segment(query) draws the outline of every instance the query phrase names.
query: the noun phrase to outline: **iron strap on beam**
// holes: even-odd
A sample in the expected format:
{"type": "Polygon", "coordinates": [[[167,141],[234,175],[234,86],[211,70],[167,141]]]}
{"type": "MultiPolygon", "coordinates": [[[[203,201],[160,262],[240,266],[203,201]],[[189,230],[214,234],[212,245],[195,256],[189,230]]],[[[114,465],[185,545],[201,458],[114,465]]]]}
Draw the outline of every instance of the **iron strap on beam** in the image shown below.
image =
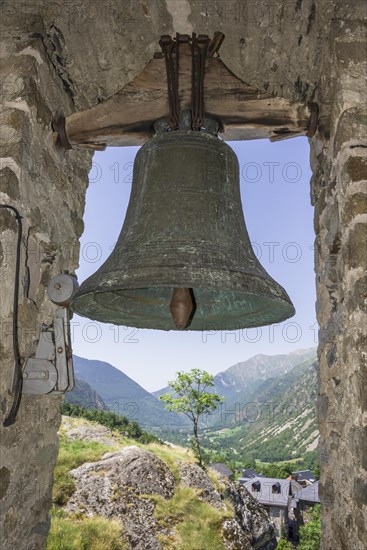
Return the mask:
{"type": "Polygon", "coordinates": [[[209,37],[206,35],[199,35],[197,38],[196,33],[193,33],[191,45],[192,47],[192,129],[199,131],[203,123],[204,113],[204,84],[205,62],[206,57],[210,41],[209,37]]]}
{"type": "Polygon", "coordinates": [[[211,41],[207,35],[192,33],[192,38],[189,35],[176,33],[175,40],[168,35],[162,35],[159,43],[161,47],[165,58],[166,66],[168,95],[169,107],[170,111],[169,118],[170,125],[172,130],[178,129],[180,112],[181,112],[179,96],[178,76],[179,74],[179,52],[180,44],[191,44],[192,65],[191,84],[191,100],[192,122],[192,129],[199,131],[203,123],[204,115],[204,86],[205,64],[207,55],[213,56],[218,50],[220,45],[224,38],[224,34],[220,33],[215,37],[215,41],[211,41]]]}
{"type": "Polygon", "coordinates": [[[161,47],[165,58],[166,64],[168,95],[170,113],[169,120],[171,127],[174,130],[178,128],[180,109],[178,90],[178,75],[179,53],[179,38],[180,36],[177,32],[175,41],[168,35],[163,35],[160,40],[159,43],[161,47]]]}

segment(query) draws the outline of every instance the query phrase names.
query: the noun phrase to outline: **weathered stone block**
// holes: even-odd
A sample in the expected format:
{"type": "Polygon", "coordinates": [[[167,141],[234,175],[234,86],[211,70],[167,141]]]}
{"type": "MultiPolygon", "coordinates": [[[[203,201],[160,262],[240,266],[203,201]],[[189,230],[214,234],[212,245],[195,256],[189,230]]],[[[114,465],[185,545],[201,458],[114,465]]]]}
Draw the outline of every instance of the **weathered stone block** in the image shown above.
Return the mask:
{"type": "Polygon", "coordinates": [[[347,41],[337,42],[335,46],[335,53],[338,61],[341,65],[338,69],[342,71],[345,70],[344,65],[366,64],[366,57],[367,43],[363,41],[357,40],[359,41],[347,41]]]}
{"type": "MultiPolygon", "coordinates": [[[[366,361],[362,360],[360,368],[356,375],[356,393],[357,403],[360,408],[362,412],[367,413],[367,390],[366,392],[367,384],[367,368],[366,361]]],[[[367,458],[366,458],[365,463],[365,469],[367,472],[367,458]]],[[[365,449],[367,449],[367,439],[365,442],[365,449]]],[[[364,456],[367,457],[367,454],[367,453],[364,453],[364,456]]]]}
{"type": "Polygon", "coordinates": [[[367,179],[367,158],[358,156],[352,156],[348,158],[348,159],[343,168],[342,173],[342,178],[347,182],[356,182],[367,179]]]}
{"type": "Polygon", "coordinates": [[[19,199],[20,194],[19,190],[19,186],[18,179],[16,175],[9,167],[5,166],[0,172],[0,193],[6,194],[10,199],[15,200],[19,199]]]}
{"type": "Polygon", "coordinates": [[[354,194],[347,197],[345,204],[343,208],[342,221],[344,226],[346,226],[358,215],[367,214],[367,193],[359,192],[354,194]]]}
{"type": "MultiPolygon", "coordinates": [[[[1,212],[0,221],[0,233],[2,233],[8,230],[13,231],[11,232],[17,233],[18,229],[17,221],[16,220],[14,216],[11,212],[6,210],[1,212]]],[[[16,242],[17,241],[14,241],[14,247],[16,242]]],[[[4,241],[2,242],[5,242],[5,238],[4,241]]],[[[9,237],[9,232],[8,235],[9,237]]]]}
{"type": "MultiPolygon", "coordinates": [[[[349,311],[355,311],[359,310],[367,313],[367,275],[357,280],[353,286],[350,290],[347,296],[346,305],[349,311]]],[[[366,393],[367,396],[367,390],[366,393]]]]}
{"type": "Polygon", "coordinates": [[[348,147],[359,144],[366,145],[367,121],[367,108],[363,105],[361,106],[357,106],[351,107],[343,111],[339,118],[335,132],[334,151],[334,156],[337,156],[343,146],[347,145],[348,147]]]}
{"type": "Polygon", "coordinates": [[[352,268],[365,267],[367,264],[367,238],[366,225],[363,223],[357,223],[349,230],[348,237],[343,245],[343,255],[346,268],[352,268]]]}

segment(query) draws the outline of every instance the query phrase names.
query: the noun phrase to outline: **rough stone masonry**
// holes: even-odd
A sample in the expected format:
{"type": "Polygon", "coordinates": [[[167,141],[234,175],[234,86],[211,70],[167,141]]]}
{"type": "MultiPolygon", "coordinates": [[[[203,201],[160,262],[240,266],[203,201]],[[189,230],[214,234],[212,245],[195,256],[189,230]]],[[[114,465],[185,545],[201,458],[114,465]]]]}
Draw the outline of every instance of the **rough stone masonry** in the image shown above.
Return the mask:
{"type": "MultiPolygon", "coordinates": [[[[90,152],[56,150],[52,141],[52,121],[59,112],[65,115],[93,106],[116,92],[140,72],[155,53],[160,35],[195,31],[211,35],[219,29],[227,36],[220,53],[224,62],[239,77],[251,85],[289,99],[318,102],[320,109],[319,131],[310,141],[313,174],[311,194],[315,210],[315,263],[319,332],[319,411],[323,550],[361,550],[365,549],[367,517],[367,482],[366,249],[366,151],[366,6],[364,0],[126,0],[6,1],[0,3],[1,53],[0,201],[15,205],[23,215],[24,233],[22,247],[19,311],[20,348],[23,357],[33,352],[40,322],[50,322],[54,309],[44,291],[49,279],[63,269],[74,270],[78,261],[78,240],[83,230],[82,216],[91,158],[90,152]]],[[[58,449],[57,432],[60,423],[59,398],[29,396],[24,398],[16,425],[1,430],[0,500],[1,504],[0,534],[1,548],[27,550],[44,548],[48,530],[53,471],[58,449]]],[[[11,332],[16,238],[17,226],[12,214],[2,210],[0,220],[1,375],[0,379],[2,419],[10,406],[13,363],[11,332]]]]}

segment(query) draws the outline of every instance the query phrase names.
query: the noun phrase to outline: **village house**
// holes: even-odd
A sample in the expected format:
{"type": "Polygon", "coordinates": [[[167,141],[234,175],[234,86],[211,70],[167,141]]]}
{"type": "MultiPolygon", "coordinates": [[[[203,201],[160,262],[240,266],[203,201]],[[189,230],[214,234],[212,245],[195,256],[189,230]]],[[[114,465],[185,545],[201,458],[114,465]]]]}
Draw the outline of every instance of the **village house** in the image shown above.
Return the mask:
{"type": "Polygon", "coordinates": [[[242,478],[240,478],[240,481],[251,479],[257,477],[265,477],[261,474],[259,474],[253,469],[255,468],[249,468],[242,471],[242,478]]]}
{"type": "Polygon", "coordinates": [[[230,479],[233,480],[234,476],[234,472],[224,463],[217,463],[213,462],[215,463],[209,463],[207,466],[221,475],[230,479]]]}
{"type": "Polygon", "coordinates": [[[283,535],[287,537],[288,535],[289,508],[292,497],[303,488],[298,482],[294,480],[262,477],[263,476],[257,476],[245,481],[238,479],[253,497],[264,506],[275,526],[278,539],[283,535]]]}
{"type": "Polygon", "coordinates": [[[316,477],[315,476],[311,470],[307,469],[307,470],[296,471],[292,472],[291,477],[293,479],[302,485],[302,487],[306,487],[311,485],[316,481],[316,477]]]}

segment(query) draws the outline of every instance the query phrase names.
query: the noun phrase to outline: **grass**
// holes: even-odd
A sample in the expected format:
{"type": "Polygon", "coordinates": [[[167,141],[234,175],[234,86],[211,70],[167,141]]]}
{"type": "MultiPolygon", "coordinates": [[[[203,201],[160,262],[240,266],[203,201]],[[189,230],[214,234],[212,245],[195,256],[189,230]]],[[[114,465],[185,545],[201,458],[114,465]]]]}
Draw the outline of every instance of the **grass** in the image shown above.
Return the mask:
{"type": "Polygon", "coordinates": [[[301,457],[297,457],[299,458],[290,459],[282,461],[268,462],[264,462],[257,459],[255,461],[257,466],[269,466],[269,464],[274,464],[280,466],[284,465],[285,464],[289,464],[302,462],[305,460],[301,457]]]}
{"type": "Polygon", "coordinates": [[[86,462],[91,462],[100,460],[103,454],[111,450],[111,447],[95,442],[89,442],[77,440],[69,440],[64,435],[60,435],[60,446],[58,458],[54,474],[53,501],[55,504],[64,505],[68,500],[75,490],[75,483],[69,472],[75,468],[86,462]]]}
{"type": "Polygon", "coordinates": [[[124,538],[123,527],[118,521],[105,519],[100,517],[86,518],[80,518],[71,514],[67,514],[61,510],[54,508],[51,513],[52,517],[51,528],[47,542],[47,550],[126,550],[128,547],[124,538]]]}
{"type": "Polygon", "coordinates": [[[225,491],[225,484],[221,482],[220,478],[215,470],[211,469],[212,468],[207,468],[206,473],[209,478],[218,492],[225,491]]]}
{"type": "Polygon", "coordinates": [[[174,525],[174,535],[168,536],[161,536],[161,542],[164,548],[168,550],[206,550],[209,548],[212,550],[225,550],[225,548],[221,534],[221,527],[222,523],[225,519],[233,517],[233,511],[231,506],[227,503],[226,508],[222,510],[218,510],[209,504],[198,499],[199,491],[186,487],[178,486],[172,499],[166,500],[161,497],[156,497],[148,496],[157,503],[154,515],[161,526],[172,529],[174,525]]]}

